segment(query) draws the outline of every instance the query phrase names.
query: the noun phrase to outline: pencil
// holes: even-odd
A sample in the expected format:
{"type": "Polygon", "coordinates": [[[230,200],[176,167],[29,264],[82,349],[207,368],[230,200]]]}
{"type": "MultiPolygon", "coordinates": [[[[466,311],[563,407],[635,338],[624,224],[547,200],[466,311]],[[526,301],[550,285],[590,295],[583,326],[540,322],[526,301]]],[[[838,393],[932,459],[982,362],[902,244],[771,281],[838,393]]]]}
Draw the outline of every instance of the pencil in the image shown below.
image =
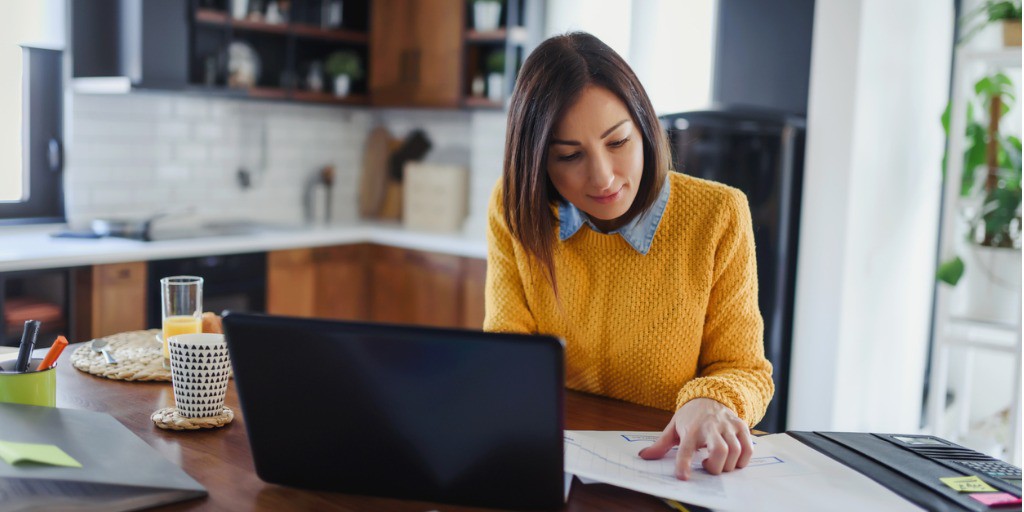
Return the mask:
{"type": "Polygon", "coordinates": [[[662,501],[666,503],[669,507],[680,512],[691,512],[679,502],[674,500],[662,498],[662,501]]]}

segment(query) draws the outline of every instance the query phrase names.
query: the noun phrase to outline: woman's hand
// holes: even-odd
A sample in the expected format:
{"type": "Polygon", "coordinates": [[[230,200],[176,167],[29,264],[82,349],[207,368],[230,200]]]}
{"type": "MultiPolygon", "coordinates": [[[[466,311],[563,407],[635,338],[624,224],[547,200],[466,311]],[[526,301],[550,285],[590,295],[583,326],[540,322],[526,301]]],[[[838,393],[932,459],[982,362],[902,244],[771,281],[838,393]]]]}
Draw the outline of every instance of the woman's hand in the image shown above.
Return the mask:
{"type": "Polygon", "coordinates": [[[682,480],[688,480],[691,472],[691,460],[695,452],[701,448],[707,448],[708,456],[703,462],[704,469],[709,473],[714,475],[745,467],[752,456],[752,442],[748,427],[734,412],[719,402],[706,398],[698,398],[685,403],[674,415],[657,441],[652,445],[640,451],[639,455],[646,460],[654,460],[662,458],[672,447],[678,444],[679,448],[676,458],[675,476],[682,480]]]}

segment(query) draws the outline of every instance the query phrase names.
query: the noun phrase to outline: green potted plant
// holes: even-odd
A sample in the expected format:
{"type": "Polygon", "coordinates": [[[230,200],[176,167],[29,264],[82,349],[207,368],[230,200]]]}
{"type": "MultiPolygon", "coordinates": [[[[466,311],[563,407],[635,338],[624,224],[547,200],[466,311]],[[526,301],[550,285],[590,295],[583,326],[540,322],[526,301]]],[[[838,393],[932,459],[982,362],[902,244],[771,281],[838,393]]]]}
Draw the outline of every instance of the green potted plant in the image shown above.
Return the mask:
{"type": "MultiPolygon", "coordinates": [[[[957,309],[966,316],[993,321],[1013,320],[1006,317],[1015,315],[1017,289],[1020,285],[1021,249],[1021,140],[1017,136],[1001,134],[999,125],[1001,117],[1008,112],[1015,99],[1015,86],[1006,75],[999,73],[981,79],[974,85],[975,97],[967,104],[964,162],[958,212],[962,221],[960,226],[966,242],[955,257],[940,264],[936,276],[940,281],[955,286],[967,275],[966,284],[962,284],[957,309]],[[1013,297],[996,298],[1000,292],[1009,292],[1013,297]],[[985,112],[981,119],[975,114],[985,112]]],[[[948,138],[950,109],[948,105],[942,120],[948,138]]]]}
{"type": "Polygon", "coordinates": [[[1022,10],[1021,0],[986,0],[962,16],[960,22],[964,30],[959,42],[965,43],[983,29],[993,23],[1002,23],[1004,46],[1021,46],[1022,10]]]}
{"type": "Polygon", "coordinates": [[[327,74],[333,78],[335,95],[341,97],[347,96],[350,90],[352,81],[361,79],[363,76],[363,71],[361,59],[357,53],[353,51],[337,51],[329,55],[325,63],[325,70],[327,74]]]}
{"type": "Polygon", "coordinates": [[[498,102],[502,101],[504,93],[505,53],[504,49],[495,49],[486,58],[484,68],[487,75],[487,97],[492,101],[498,102]]]}

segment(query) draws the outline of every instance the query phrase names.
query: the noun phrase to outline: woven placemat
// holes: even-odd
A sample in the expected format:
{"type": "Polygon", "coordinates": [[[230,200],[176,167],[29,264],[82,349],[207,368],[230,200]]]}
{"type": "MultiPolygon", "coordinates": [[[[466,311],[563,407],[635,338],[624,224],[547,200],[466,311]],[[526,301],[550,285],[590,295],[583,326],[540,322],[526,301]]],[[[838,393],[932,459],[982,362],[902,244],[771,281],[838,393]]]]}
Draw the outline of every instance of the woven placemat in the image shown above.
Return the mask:
{"type": "Polygon", "coordinates": [[[151,329],[121,333],[101,338],[108,342],[107,349],[118,362],[117,364],[107,364],[101,353],[93,351],[91,342],[84,344],[76,349],[71,356],[72,365],[77,369],[87,373],[115,380],[138,381],[171,381],[171,370],[163,368],[163,358],[162,347],[155,337],[160,329],[151,329]]]}
{"type": "Polygon", "coordinates": [[[215,417],[199,418],[190,418],[181,416],[176,407],[169,407],[163,408],[153,413],[150,417],[156,426],[162,429],[173,430],[192,430],[214,428],[218,428],[226,425],[232,421],[234,417],[233,411],[229,408],[225,406],[221,415],[215,417]]]}

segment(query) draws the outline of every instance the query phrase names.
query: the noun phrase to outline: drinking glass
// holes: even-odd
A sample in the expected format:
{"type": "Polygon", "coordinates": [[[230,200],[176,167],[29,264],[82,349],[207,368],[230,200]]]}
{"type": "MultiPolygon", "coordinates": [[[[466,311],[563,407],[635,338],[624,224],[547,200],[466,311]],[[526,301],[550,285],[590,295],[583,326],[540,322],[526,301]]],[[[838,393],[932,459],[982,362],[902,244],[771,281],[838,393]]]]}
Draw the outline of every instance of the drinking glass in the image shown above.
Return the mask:
{"type": "Polygon", "coordinates": [[[182,334],[200,333],[202,324],[202,296],[203,278],[195,276],[173,276],[160,279],[161,291],[162,315],[162,338],[164,362],[164,368],[170,368],[170,362],[169,341],[170,337],[182,334]]]}

